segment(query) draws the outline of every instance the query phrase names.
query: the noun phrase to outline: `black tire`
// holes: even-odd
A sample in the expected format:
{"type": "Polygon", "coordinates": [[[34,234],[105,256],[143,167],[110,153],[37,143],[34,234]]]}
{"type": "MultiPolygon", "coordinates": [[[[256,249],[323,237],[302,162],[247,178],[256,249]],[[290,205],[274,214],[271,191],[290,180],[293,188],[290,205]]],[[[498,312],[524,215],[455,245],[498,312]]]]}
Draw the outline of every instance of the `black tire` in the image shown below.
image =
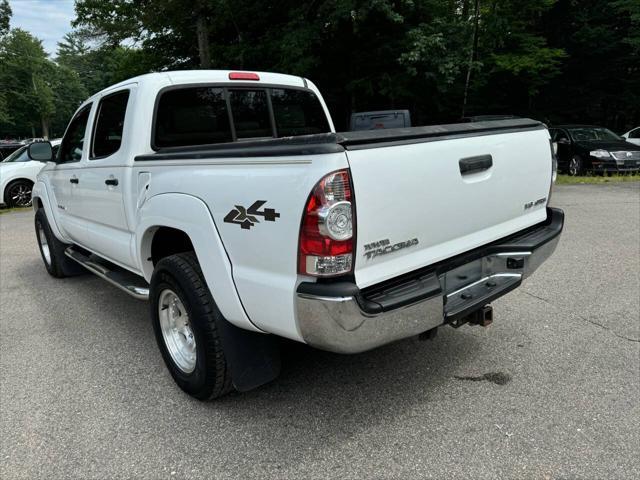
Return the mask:
{"type": "Polygon", "coordinates": [[[54,277],[61,278],[73,276],[86,273],[84,268],[66,256],[64,252],[69,245],[58,240],[52,232],[44,209],[41,208],[36,211],[35,218],[35,226],[36,236],[40,252],[47,272],[54,277]],[[46,249],[43,241],[46,241],[46,249]]]}
{"type": "Polygon", "coordinates": [[[24,179],[20,179],[10,182],[5,189],[4,196],[4,201],[7,206],[11,208],[18,207],[29,207],[32,203],[31,196],[33,187],[33,183],[31,181],[24,179]]]}
{"type": "Polygon", "coordinates": [[[175,381],[183,391],[200,400],[211,400],[224,395],[233,389],[231,379],[217,326],[218,322],[225,321],[217,307],[206,284],[195,254],[191,251],[166,257],[160,260],[155,267],[150,286],[150,298],[151,318],[157,342],[165,363],[175,381]],[[160,304],[163,292],[175,293],[187,313],[191,331],[195,340],[195,368],[189,374],[183,370],[174,359],[168,349],[162,329],[160,315],[160,304]]]}
{"type": "Polygon", "coordinates": [[[569,161],[567,168],[568,174],[571,176],[580,176],[584,174],[584,165],[582,159],[578,155],[574,155],[569,161]]]}

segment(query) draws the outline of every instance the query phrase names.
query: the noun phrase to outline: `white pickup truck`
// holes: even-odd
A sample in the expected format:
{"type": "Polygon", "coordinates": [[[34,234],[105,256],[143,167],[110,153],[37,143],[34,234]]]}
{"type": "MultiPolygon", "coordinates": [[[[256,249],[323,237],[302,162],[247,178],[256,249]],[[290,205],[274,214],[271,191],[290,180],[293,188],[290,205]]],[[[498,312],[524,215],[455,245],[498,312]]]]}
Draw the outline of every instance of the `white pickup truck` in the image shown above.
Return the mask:
{"type": "Polygon", "coordinates": [[[541,122],[524,119],[358,132],[336,133],[326,105],[314,84],[301,77],[262,72],[184,71],[147,74],[115,85],[84,101],[71,120],[55,158],[47,141],[30,145],[29,157],[46,163],[33,188],[36,234],[47,272],[58,278],[89,270],[138,299],[149,300],[152,321],[160,351],[176,383],[198,399],[213,399],[235,388],[244,392],[274,379],[280,371],[279,336],[338,353],[357,353],[409,336],[432,337],[440,326],[491,323],[490,302],[520,285],[554,250],[563,227],[564,213],[548,206],[555,171],[548,130],[541,122]]]}

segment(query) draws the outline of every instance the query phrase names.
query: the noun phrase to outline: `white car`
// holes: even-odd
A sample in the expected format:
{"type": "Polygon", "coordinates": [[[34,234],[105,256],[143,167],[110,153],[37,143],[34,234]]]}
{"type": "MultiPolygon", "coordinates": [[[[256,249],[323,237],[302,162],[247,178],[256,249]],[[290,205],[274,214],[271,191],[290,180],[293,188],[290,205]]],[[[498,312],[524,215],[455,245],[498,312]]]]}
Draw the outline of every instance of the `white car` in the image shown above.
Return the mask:
{"type": "MultiPolygon", "coordinates": [[[[32,188],[36,180],[37,175],[43,167],[43,163],[38,161],[31,160],[28,155],[27,149],[27,145],[21,147],[5,158],[0,164],[0,205],[5,205],[9,207],[25,207],[31,205],[32,188]]],[[[55,152],[62,139],[56,139],[50,142],[55,152]]]]}
{"type": "Polygon", "coordinates": [[[47,163],[34,187],[35,231],[44,265],[51,276],[64,277],[86,269],[136,298],[149,301],[151,318],[160,352],[177,385],[198,399],[216,398],[234,388],[244,392],[274,379],[280,370],[279,336],[333,352],[356,353],[417,334],[430,339],[443,325],[489,324],[492,319],[491,301],[518,287],[554,251],[563,227],[563,211],[548,206],[555,172],[547,126],[529,118],[410,128],[336,133],[321,94],[312,82],[301,77],[271,73],[198,70],[154,73],[130,79],[96,94],[82,104],[68,126],[55,161],[48,143],[31,143],[28,155],[47,163]]]}
{"type": "Polygon", "coordinates": [[[622,137],[626,139],[628,142],[638,145],[640,145],[640,127],[631,130],[622,135],[622,137]]]}

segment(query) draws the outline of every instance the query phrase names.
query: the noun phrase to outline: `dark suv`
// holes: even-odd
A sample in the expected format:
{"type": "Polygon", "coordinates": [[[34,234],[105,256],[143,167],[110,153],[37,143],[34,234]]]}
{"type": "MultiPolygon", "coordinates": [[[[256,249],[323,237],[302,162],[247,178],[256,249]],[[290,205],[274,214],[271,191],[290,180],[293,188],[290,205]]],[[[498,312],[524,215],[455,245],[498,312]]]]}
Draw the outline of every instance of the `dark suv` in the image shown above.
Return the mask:
{"type": "Polygon", "coordinates": [[[587,171],[592,171],[596,173],[607,173],[636,172],[640,171],[640,146],[628,142],[623,138],[603,127],[584,125],[563,125],[549,128],[552,139],[557,145],[558,170],[564,171],[573,176],[582,175],[587,171]]]}

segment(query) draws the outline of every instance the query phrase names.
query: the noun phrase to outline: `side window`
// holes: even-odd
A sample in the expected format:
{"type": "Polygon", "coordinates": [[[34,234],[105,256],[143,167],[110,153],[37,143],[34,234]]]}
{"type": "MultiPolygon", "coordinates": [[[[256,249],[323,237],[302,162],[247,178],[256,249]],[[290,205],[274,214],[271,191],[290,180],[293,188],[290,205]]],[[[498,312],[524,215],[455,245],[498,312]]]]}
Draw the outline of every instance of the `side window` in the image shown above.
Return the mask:
{"type": "Polygon", "coordinates": [[[189,146],[228,142],[233,141],[223,88],[201,87],[170,90],[162,93],[158,103],[155,122],[154,147],[166,147],[189,146]]]}
{"type": "Polygon", "coordinates": [[[14,162],[28,162],[32,160],[29,158],[27,149],[26,149],[16,158],[15,158],[14,162]]]}
{"type": "Polygon", "coordinates": [[[312,92],[299,90],[287,89],[271,89],[271,98],[276,126],[277,136],[280,137],[324,133],[330,132],[328,121],[325,113],[318,99],[312,92]]]}
{"type": "Polygon", "coordinates": [[[235,129],[237,139],[249,138],[274,137],[270,120],[269,109],[267,101],[267,95],[265,90],[229,90],[229,98],[235,129]]]}
{"type": "Polygon", "coordinates": [[[91,104],[84,107],[71,121],[60,146],[58,157],[58,162],[76,162],[81,160],[86,128],[91,107],[91,104]]]}
{"type": "Polygon", "coordinates": [[[127,105],[130,93],[128,89],[104,97],[100,100],[95,120],[91,154],[89,158],[94,159],[106,157],[118,151],[122,142],[123,129],[127,105]]]}
{"type": "Polygon", "coordinates": [[[556,132],[554,141],[557,141],[561,139],[569,140],[567,133],[562,130],[557,130],[556,132]]]}
{"type": "Polygon", "coordinates": [[[630,132],[628,137],[632,139],[636,139],[640,138],[640,128],[638,128],[630,132]]]}

